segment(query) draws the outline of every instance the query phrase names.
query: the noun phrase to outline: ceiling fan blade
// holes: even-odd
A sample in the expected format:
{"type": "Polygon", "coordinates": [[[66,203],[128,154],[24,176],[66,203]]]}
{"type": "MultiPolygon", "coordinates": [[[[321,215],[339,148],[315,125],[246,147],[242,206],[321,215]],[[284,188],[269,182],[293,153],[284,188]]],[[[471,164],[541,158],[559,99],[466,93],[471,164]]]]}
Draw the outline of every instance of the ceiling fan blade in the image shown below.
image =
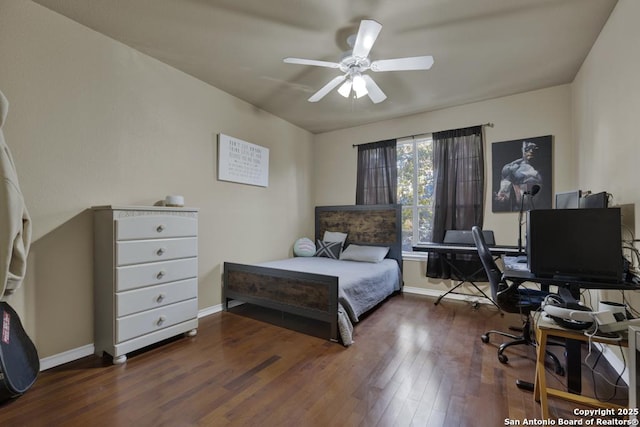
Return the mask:
{"type": "Polygon", "coordinates": [[[368,57],[370,51],[381,30],[382,26],[381,24],[373,20],[362,20],[353,46],[352,55],[357,58],[364,58],[368,57]]]}
{"type": "Polygon", "coordinates": [[[345,80],[347,76],[346,75],[342,75],[336,77],[333,79],[313,95],[307,100],[310,102],[316,102],[320,100],[332,90],[345,80]]]}
{"type": "Polygon", "coordinates": [[[286,63],[294,64],[307,65],[317,66],[331,68],[339,68],[340,64],[339,63],[324,61],[315,60],[298,58],[289,57],[282,60],[286,63]]]}
{"type": "Polygon", "coordinates": [[[393,71],[416,70],[427,70],[431,68],[434,62],[433,56],[419,56],[417,57],[410,57],[373,61],[371,64],[370,69],[376,72],[393,71]]]}
{"type": "Polygon", "coordinates": [[[371,77],[366,74],[361,75],[365,81],[368,94],[373,103],[377,104],[385,100],[388,97],[384,93],[371,77]]]}

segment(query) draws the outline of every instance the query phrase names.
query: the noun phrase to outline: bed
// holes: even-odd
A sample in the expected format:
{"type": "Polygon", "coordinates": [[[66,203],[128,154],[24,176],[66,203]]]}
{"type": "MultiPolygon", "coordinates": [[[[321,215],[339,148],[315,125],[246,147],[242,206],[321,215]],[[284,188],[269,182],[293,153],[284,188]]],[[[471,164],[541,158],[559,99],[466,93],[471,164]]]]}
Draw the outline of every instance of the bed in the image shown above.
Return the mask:
{"type": "Polygon", "coordinates": [[[323,240],[326,232],[342,232],[348,234],[343,247],[389,247],[384,261],[374,263],[368,262],[338,260],[321,257],[301,257],[252,265],[224,262],[223,277],[223,306],[225,311],[229,310],[230,302],[235,300],[273,311],[294,316],[298,319],[307,320],[320,324],[325,331],[328,339],[348,345],[352,342],[351,333],[353,329],[352,325],[360,320],[361,316],[402,288],[402,250],[401,205],[350,205],[346,206],[320,206],[315,208],[315,241],[323,240]]]}

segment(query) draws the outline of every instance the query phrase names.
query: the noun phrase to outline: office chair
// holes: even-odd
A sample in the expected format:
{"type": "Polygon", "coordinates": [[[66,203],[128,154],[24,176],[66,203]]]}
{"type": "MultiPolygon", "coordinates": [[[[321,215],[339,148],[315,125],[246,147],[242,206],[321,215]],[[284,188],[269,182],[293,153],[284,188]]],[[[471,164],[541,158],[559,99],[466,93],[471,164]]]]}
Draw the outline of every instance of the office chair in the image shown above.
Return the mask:
{"type": "MultiPolygon", "coordinates": [[[[507,363],[508,358],[504,353],[505,349],[514,345],[536,345],[531,336],[531,327],[530,313],[539,309],[542,302],[549,292],[519,287],[520,283],[508,283],[503,279],[501,271],[498,267],[485,241],[482,231],[478,226],[472,227],[472,233],[480,259],[486,271],[491,287],[491,294],[494,301],[499,308],[508,313],[520,313],[523,317],[522,335],[518,335],[496,330],[489,331],[480,337],[483,342],[488,344],[490,334],[496,334],[513,339],[500,345],[498,351],[498,360],[502,363],[507,363]]],[[[547,351],[547,355],[551,358],[555,366],[555,372],[559,375],[564,375],[564,369],[555,354],[547,351]]]]}

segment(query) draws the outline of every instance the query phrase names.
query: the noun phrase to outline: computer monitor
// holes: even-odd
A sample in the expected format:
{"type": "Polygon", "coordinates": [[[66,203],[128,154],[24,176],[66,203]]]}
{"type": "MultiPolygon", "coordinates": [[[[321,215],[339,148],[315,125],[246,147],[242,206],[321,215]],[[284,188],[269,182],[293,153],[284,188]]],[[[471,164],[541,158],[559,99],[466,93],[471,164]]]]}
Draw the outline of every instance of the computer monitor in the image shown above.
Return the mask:
{"type": "Polygon", "coordinates": [[[581,193],[580,189],[572,191],[556,193],[555,198],[555,209],[575,209],[579,208],[581,193]]]}
{"type": "Polygon", "coordinates": [[[621,208],[596,209],[561,209],[533,210],[528,213],[527,230],[527,247],[529,268],[533,274],[543,277],[565,277],[593,281],[621,282],[623,277],[623,266],[621,232],[621,208]]]}
{"type": "Polygon", "coordinates": [[[580,208],[608,208],[608,195],[607,191],[593,194],[585,194],[585,196],[580,199],[580,208]]]}

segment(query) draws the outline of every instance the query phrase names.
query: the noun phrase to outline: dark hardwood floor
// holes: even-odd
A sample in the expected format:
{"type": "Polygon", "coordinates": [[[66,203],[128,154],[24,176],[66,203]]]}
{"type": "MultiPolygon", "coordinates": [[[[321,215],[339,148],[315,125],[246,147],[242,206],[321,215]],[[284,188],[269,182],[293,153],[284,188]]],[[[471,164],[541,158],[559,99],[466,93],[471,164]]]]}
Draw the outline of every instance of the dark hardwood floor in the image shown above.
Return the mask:
{"type": "MultiPolygon", "coordinates": [[[[509,420],[540,419],[540,409],[530,393],[516,388],[515,379],[534,380],[534,349],[520,346],[508,350],[509,364],[503,365],[497,360],[496,351],[499,341],[483,345],[479,335],[492,328],[505,329],[520,322],[518,316],[508,314],[503,317],[489,305],[474,309],[468,303],[445,300],[435,307],[433,298],[409,294],[393,296],[355,327],[355,344],[349,348],[233,313],[219,313],[200,319],[198,336],[173,340],[130,356],[125,365],[113,366],[108,359],[93,356],[42,372],[34,385],[25,395],[0,405],[0,426],[220,426],[227,425],[250,426],[502,426],[509,420]]],[[[550,407],[553,417],[576,419],[572,412],[576,405],[551,399],[550,407]]],[[[590,370],[583,366],[584,393],[594,394],[594,383],[590,370]]],[[[596,388],[598,396],[612,396],[613,388],[598,378],[596,388]]],[[[601,361],[596,368],[615,380],[615,375],[601,361]]],[[[621,388],[615,394],[624,405],[627,398],[627,388],[621,388]]],[[[550,381],[558,384],[555,375],[548,369],[550,381]]]]}

